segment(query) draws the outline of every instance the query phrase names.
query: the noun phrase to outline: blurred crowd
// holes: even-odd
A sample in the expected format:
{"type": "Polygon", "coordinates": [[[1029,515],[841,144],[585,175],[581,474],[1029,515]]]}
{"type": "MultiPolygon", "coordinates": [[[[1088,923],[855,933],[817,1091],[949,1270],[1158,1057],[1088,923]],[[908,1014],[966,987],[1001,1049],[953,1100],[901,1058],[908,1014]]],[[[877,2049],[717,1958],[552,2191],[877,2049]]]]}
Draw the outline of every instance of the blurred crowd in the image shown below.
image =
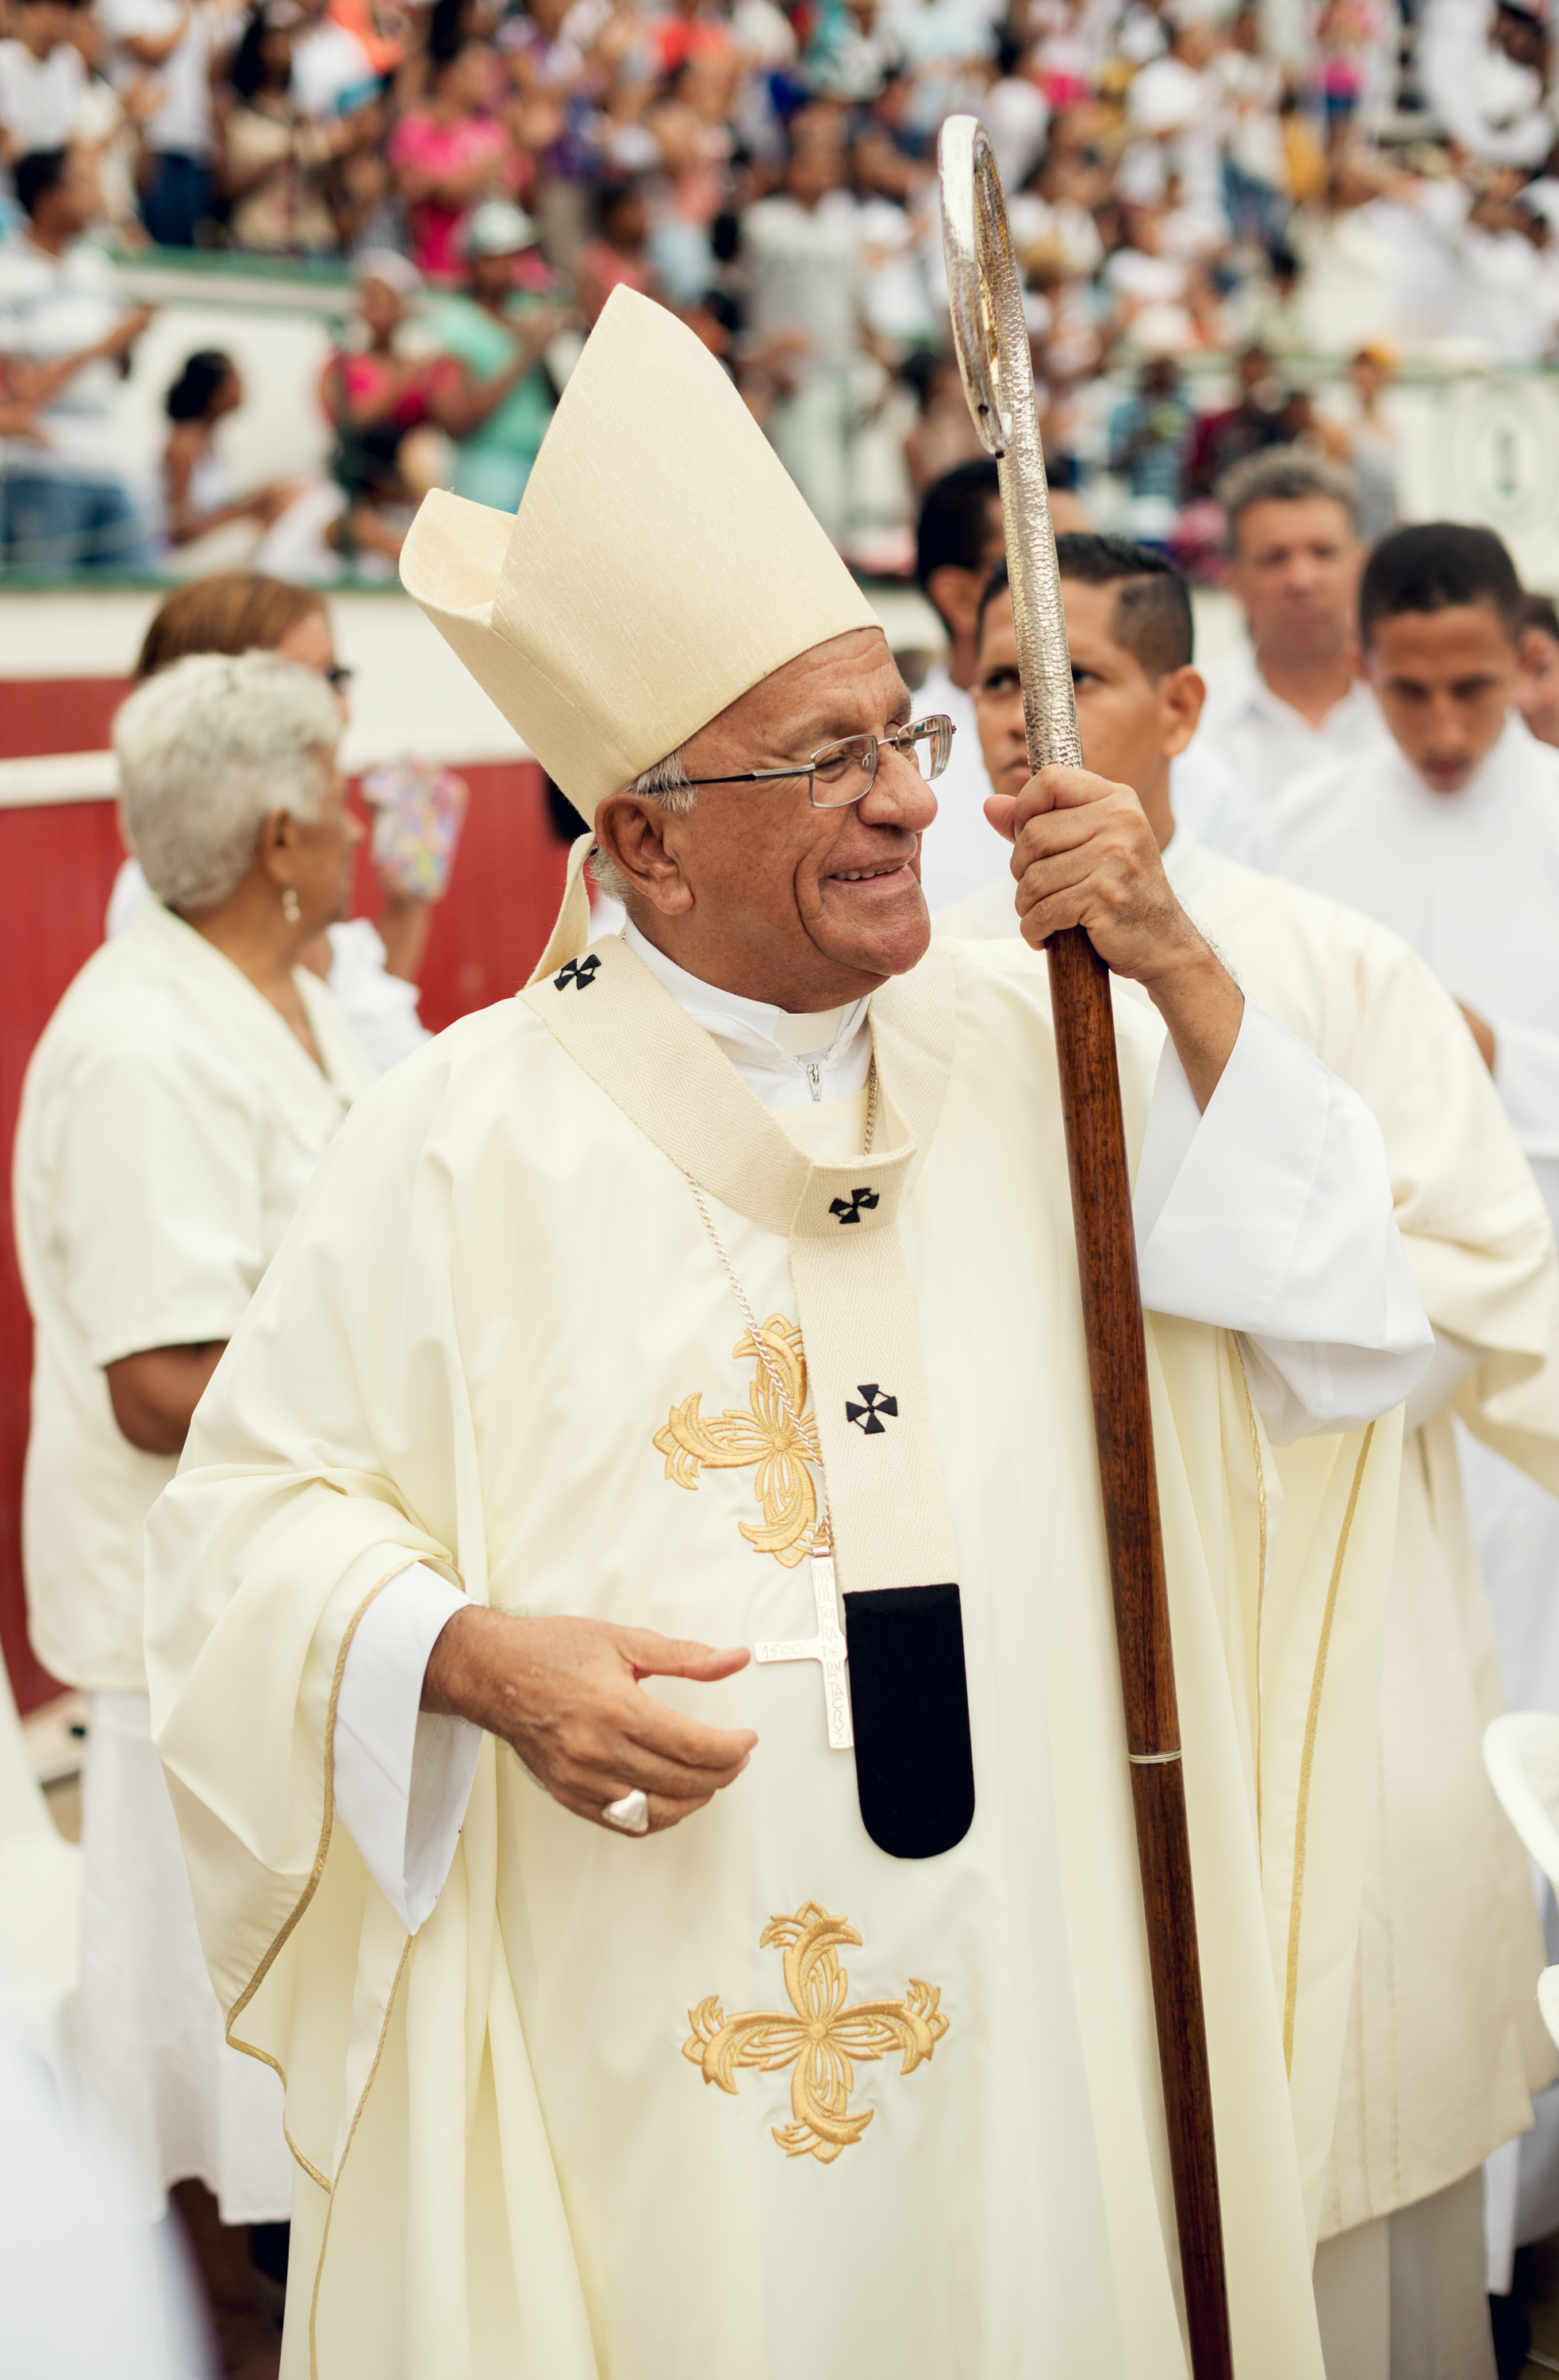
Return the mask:
{"type": "Polygon", "coordinates": [[[676,308],[722,359],[836,544],[862,570],[907,571],[917,496],[973,445],[948,346],[935,177],[936,133],[949,112],[972,111],[988,126],[1008,193],[1055,483],[1110,482],[1101,521],[1213,569],[1221,473],[1264,444],[1303,444],[1351,466],[1376,533],[1395,516],[1388,383],[1401,356],[1530,366],[1559,346],[1559,177],[1549,0],[10,0],[0,67],[7,238],[0,254],[6,559],[15,567],[143,566],[240,513],[266,533],[297,516],[259,565],[310,577],[391,566],[410,507],[431,483],[513,506],[581,338],[619,284],[676,308]],[[348,266],[358,304],[318,392],[335,442],[327,487],[232,486],[212,434],[243,393],[226,358],[197,354],[167,397],[171,431],[156,503],[136,502],[113,461],[115,393],[149,317],[122,298],[111,255],[152,243],[348,266]]]}

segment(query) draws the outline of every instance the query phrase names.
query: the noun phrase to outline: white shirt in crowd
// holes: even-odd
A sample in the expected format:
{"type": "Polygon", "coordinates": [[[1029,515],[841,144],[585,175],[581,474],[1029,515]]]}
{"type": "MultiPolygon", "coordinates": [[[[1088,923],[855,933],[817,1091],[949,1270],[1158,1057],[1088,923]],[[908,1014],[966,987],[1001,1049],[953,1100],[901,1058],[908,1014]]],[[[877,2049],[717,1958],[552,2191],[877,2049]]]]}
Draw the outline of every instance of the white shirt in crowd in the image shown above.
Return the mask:
{"type": "Polygon", "coordinates": [[[13,153],[67,147],[87,98],[89,79],[80,52],[69,42],[59,40],[41,61],[19,39],[0,40],[0,131],[4,131],[13,153]]]}
{"type": "Polygon", "coordinates": [[[1242,645],[1208,674],[1208,699],[1188,759],[1210,751],[1226,766],[1245,792],[1241,813],[1224,826],[1209,814],[1193,820],[1203,838],[1234,856],[1260,863],[1254,841],[1269,805],[1295,778],[1325,763],[1372,751],[1389,739],[1373,692],[1359,679],[1316,726],[1273,691],[1261,675],[1251,648],[1242,645]]]}
{"type": "MultiPolygon", "coordinates": [[[[124,314],[126,304],[115,269],[101,250],[86,240],[76,241],[57,259],[20,234],[0,244],[0,355],[46,362],[91,347],[106,335],[124,314]]],[[[38,418],[47,446],[18,439],[0,440],[0,460],[59,477],[119,480],[127,458],[120,405],[121,376],[114,361],[102,359],[85,365],[69,377],[38,418]]]]}
{"type": "Polygon", "coordinates": [[[947,770],[933,784],[938,814],[920,840],[920,882],[929,907],[932,912],[984,884],[1000,863],[1005,847],[984,816],[983,805],[993,792],[981,755],[973,695],[954,684],[944,662],[937,662],[929,672],[913,700],[916,718],[943,713],[951,719],[955,729],[947,770]]]}
{"type": "MultiPolygon", "coordinates": [[[[358,917],[328,928],[332,961],[327,985],[375,1072],[384,1073],[432,1037],[418,1014],[418,985],[389,974],[384,943],[370,920],[358,917]]],[[[104,925],[109,940],[124,932],[152,896],[139,863],[132,856],[122,863],[112,890],[104,925]]]]}
{"type": "Polygon", "coordinates": [[[182,0],[96,0],[96,17],[109,44],[107,62],[110,79],[122,92],[142,80],[152,79],[162,93],[161,103],[142,126],[145,145],[156,152],[209,160],[215,147],[212,99],[212,65],[220,49],[237,39],[238,21],[211,0],[195,0],[187,9],[182,0]],[[145,66],[122,46],[129,39],[162,41],[182,22],[186,26],[180,40],[155,68],[145,66]]]}
{"type": "Polygon", "coordinates": [[[293,50],[291,95],[302,111],[317,122],[363,105],[376,92],[379,82],[363,44],[348,29],[324,17],[297,42],[293,50]]]}
{"type": "Polygon", "coordinates": [[[858,201],[846,190],[830,191],[810,211],[784,193],[762,200],[747,209],[742,217],[743,249],[750,274],[751,329],[756,338],[767,339],[785,332],[804,332],[810,344],[790,367],[802,382],[852,366],[861,353],[862,225],[858,201]]]}
{"type": "MultiPolygon", "coordinates": [[[[1378,1128],[1360,1100],[1253,1003],[1248,1002],[1237,1043],[1205,1115],[1166,1039],[1138,1172],[1135,1204],[1143,1302],[1151,1308],[1241,1330],[1253,1396],[1282,1441],[1387,1408],[1407,1395],[1428,1360],[1432,1340],[1391,1213],[1391,1192],[1378,1128]]],[[[387,1901],[412,1931],[430,1915],[449,1869],[475,1770],[481,1731],[467,1721],[419,1712],[423,1673],[437,1635],[466,1598],[420,1563],[404,1570],[368,1605],[353,1637],[338,1692],[334,1759],[335,1806],[387,1901]]],[[[628,923],[624,939],[666,990],[712,1037],[763,1105],[774,1111],[857,1094],[866,1080],[871,1047],[867,1000],[810,1022],[705,984],[671,963],[628,923]]]]}

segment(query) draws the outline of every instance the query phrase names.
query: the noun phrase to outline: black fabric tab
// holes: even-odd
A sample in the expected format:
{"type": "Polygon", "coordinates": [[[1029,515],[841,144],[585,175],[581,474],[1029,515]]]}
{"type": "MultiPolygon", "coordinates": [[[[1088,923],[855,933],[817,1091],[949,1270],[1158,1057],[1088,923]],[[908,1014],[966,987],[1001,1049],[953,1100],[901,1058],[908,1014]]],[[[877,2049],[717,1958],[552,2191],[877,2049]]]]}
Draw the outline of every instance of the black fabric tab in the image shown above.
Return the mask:
{"type": "Polygon", "coordinates": [[[872,1840],[894,1857],[930,1858],[954,1847],[970,1829],[975,1801],[959,1587],[947,1584],[844,1595],[859,1798],[863,1821],[872,1840]]]}

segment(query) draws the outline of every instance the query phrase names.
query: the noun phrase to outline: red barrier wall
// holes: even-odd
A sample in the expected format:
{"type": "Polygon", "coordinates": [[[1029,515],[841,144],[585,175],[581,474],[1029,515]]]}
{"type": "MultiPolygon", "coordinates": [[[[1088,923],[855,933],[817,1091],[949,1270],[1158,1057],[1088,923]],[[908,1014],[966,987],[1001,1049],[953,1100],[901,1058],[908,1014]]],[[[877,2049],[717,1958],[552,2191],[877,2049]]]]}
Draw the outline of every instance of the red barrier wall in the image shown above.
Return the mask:
{"type": "MultiPolygon", "coordinates": [[[[18,1516],[30,1370],[30,1327],[18,1271],[12,1229],[9,1159],[23,1075],[33,1046],[67,984],[99,942],[109,890],[123,855],[111,802],[0,810],[0,1147],[7,1155],[0,1203],[0,1640],[19,1706],[25,1711],[58,1690],[27,1646],[18,1516]]],[[[447,897],[434,914],[422,976],[421,1014],[434,1031],[522,986],[550,930],[561,895],[566,852],[551,835],[539,770],[528,763],[463,769],[472,794],[466,827],[447,897]]],[[[13,753],[101,749],[120,681],[6,687],[4,745],[13,753]],[[19,719],[18,700],[34,695],[37,716],[19,719]]],[[[371,890],[365,890],[361,906],[371,915],[371,890]]]]}

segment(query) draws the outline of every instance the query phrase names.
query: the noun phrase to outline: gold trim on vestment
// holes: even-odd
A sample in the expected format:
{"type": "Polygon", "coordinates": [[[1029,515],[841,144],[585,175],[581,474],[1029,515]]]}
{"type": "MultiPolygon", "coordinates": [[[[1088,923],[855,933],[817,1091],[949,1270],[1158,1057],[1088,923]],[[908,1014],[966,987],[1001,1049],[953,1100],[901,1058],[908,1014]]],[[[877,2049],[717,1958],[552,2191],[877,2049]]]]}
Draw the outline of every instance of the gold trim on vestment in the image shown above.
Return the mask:
{"type": "Polygon", "coordinates": [[[335,2180],[329,2186],[327,2205],[311,2300],[309,2325],[311,2380],[318,2380],[316,2322],[320,2289],[336,2192],[384,2052],[399,1984],[415,1937],[408,1932],[389,1991],[372,2062],[359,2096],[335,2172],[335,2180]]]}
{"type": "Polygon", "coordinates": [[[1262,1804],[1262,1695],[1261,1637],[1267,1574],[1268,1517],[1267,1494],[1259,1428],[1237,1335],[1231,1332],[1229,1338],[1238,1369],[1249,1432],[1257,1487],[1259,1523],[1259,1566],[1254,1637],[1254,1686],[1255,1718],[1254,1777],[1258,1840],[1260,1845],[1262,1804]]]}
{"type": "Polygon", "coordinates": [[[1285,2070],[1291,2081],[1294,2029],[1297,1992],[1299,1937],[1305,1869],[1308,1807],[1321,1705],[1331,1635],[1346,1550],[1375,1426],[1371,1421],[1364,1433],[1345,1512],[1325,1604],[1306,1725],[1299,1775],[1288,1937],[1283,2039],[1285,2070]]]}
{"type": "MultiPolygon", "coordinates": [[[[334,1735],[339,1691],[349,1649],[361,1619],[383,1589],[409,1565],[403,1554],[356,1609],[345,1632],[335,1668],[326,1715],[323,1806],[321,1833],[313,1865],[303,1891],[247,1985],[227,2013],[224,2025],[226,2045],[271,2068],[287,2089],[286,2070],[264,2049],[238,2038],[232,2030],[309,1906],[323,1876],[333,1830],[334,1814],[334,1735]]],[[[288,2131],[284,2111],[283,2131],[291,2154],[309,2178],[330,2196],[335,2184],[300,2152],[288,2131]]]]}

